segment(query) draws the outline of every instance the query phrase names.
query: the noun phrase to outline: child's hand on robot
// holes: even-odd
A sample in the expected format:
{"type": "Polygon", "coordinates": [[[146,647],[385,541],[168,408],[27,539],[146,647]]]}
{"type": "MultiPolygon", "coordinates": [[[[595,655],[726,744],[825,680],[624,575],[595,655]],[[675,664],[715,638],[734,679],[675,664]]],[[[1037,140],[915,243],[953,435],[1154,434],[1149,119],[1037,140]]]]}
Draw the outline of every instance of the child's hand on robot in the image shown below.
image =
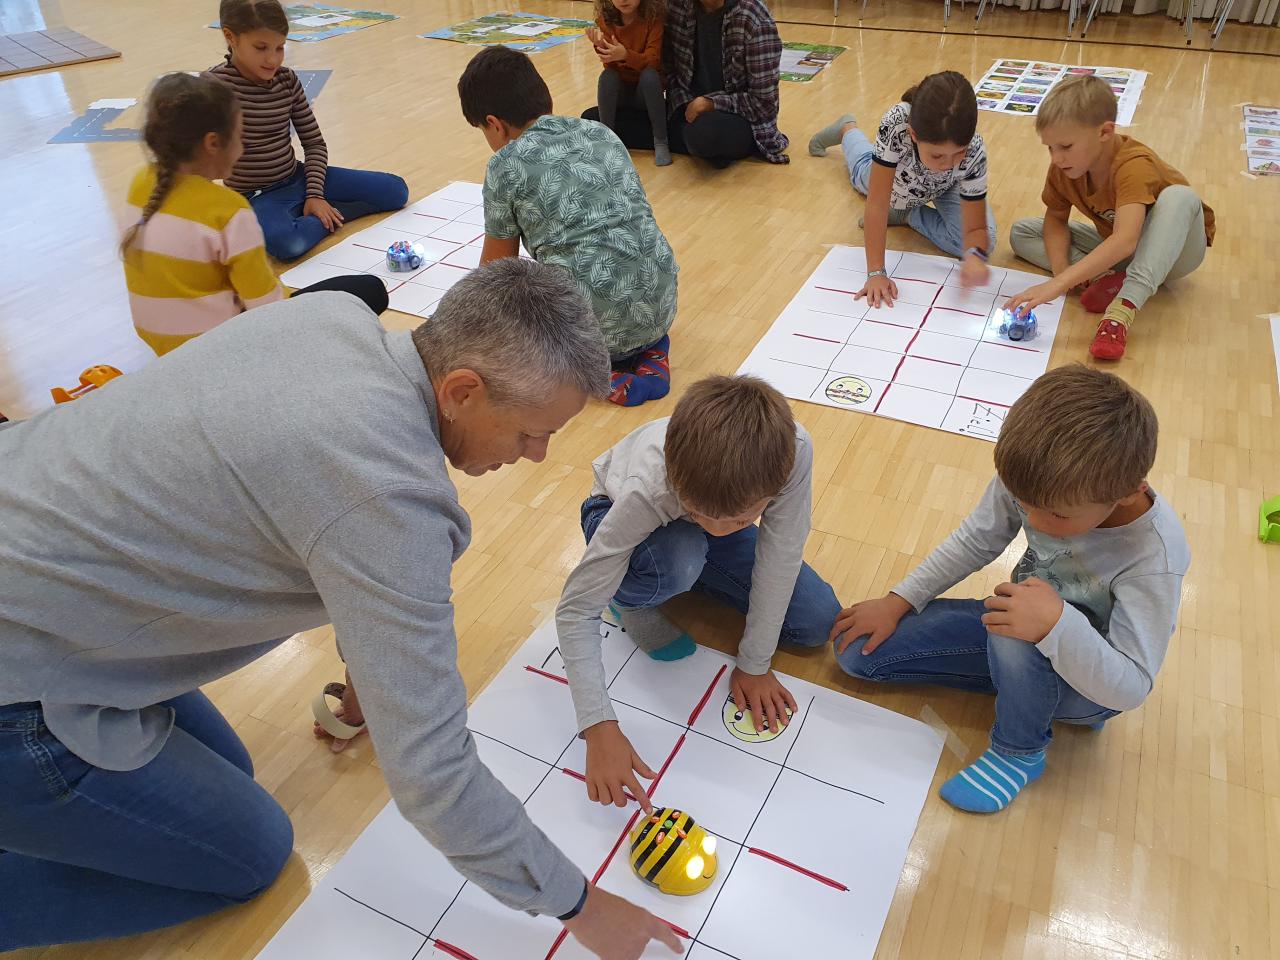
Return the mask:
{"type": "Polygon", "coordinates": [[[862,649],[863,656],[872,653],[887,639],[892,635],[903,616],[912,611],[912,606],[904,599],[892,592],[883,597],[858,603],[841,611],[834,624],[829,638],[835,645],[835,652],[840,655],[853,643],[864,636],[868,638],[862,649]]]}
{"type": "Polygon", "coordinates": [[[1032,577],[1017,583],[1004,583],[995,588],[995,595],[984,601],[988,612],[982,616],[982,621],[992,633],[1033,643],[1041,642],[1057,624],[1064,610],[1064,602],[1052,586],[1039,578],[1032,577]]]}
{"type": "Polygon", "coordinates": [[[1004,304],[1004,308],[1019,316],[1023,315],[1031,311],[1036,307],[1054,300],[1065,292],[1057,278],[1039,284],[1010,297],[1004,304]]]}
{"type": "Polygon", "coordinates": [[[630,799],[636,799],[646,814],[651,814],[653,808],[647,792],[641,787],[636,774],[651,781],[657,775],[638,755],[616,721],[604,721],[588,728],[584,733],[587,747],[585,775],[589,800],[603,804],[625,807],[630,799]]]}
{"type": "Polygon", "coordinates": [[[735,667],[731,676],[731,694],[738,711],[750,711],[757,733],[764,731],[766,724],[771,732],[776,733],[787,724],[790,717],[798,708],[795,699],[771,671],[761,675],[748,674],[735,667]]]}

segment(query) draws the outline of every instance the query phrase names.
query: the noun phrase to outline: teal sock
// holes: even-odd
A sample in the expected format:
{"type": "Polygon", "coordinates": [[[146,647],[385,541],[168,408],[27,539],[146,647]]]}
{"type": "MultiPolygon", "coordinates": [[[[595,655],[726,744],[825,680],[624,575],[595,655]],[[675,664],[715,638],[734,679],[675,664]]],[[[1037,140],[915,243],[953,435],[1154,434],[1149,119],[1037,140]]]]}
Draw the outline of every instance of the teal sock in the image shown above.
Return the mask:
{"type": "Polygon", "coordinates": [[[678,660],[691,655],[696,651],[696,644],[688,634],[682,632],[664,616],[658,608],[620,607],[611,602],[609,606],[609,613],[617,618],[633,643],[654,660],[667,662],[678,660]]]}
{"type": "Polygon", "coordinates": [[[693,655],[696,651],[696,644],[688,634],[682,633],[677,639],[658,649],[648,652],[648,656],[655,661],[669,662],[678,660],[693,655]]]}
{"type": "Polygon", "coordinates": [[[975,762],[952,777],[939,789],[940,796],[952,806],[965,811],[977,813],[994,813],[1007,807],[1023,788],[1040,777],[1045,769],[1045,751],[1029,756],[1006,756],[989,748],[975,762]]]}

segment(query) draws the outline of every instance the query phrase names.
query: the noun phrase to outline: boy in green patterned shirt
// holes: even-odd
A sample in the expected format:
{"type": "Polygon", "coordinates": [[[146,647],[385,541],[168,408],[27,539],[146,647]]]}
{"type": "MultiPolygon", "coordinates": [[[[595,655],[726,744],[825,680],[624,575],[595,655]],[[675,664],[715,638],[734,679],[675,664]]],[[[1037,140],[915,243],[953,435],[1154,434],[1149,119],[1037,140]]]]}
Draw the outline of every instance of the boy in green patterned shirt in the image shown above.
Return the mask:
{"type": "Polygon", "coordinates": [[[497,45],[481,51],[467,66],[458,84],[464,118],[482,131],[495,156],[489,161],[484,184],[485,239],[481,262],[518,255],[521,241],[537,261],[565,267],[590,299],[610,350],[613,366],[610,399],[621,406],[634,406],[666,395],[670,388],[668,333],[676,312],[678,268],[669,245],[659,228],[628,152],[613,132],[597,122],[552,115],[551,93],[526,54],[497,45]]]}

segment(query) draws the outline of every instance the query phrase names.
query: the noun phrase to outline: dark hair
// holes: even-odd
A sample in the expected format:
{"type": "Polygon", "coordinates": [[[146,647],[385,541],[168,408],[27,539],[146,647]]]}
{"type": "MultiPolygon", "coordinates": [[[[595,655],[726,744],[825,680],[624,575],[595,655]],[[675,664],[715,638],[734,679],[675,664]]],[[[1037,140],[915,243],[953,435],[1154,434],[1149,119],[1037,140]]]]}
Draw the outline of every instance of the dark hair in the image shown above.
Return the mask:
{"type": "Polygon", "coordinates": [[[1115,502],[1138,491],[1153,465],[1157,451],[1158,418],[1150,402],[1138,391],[1116,375],[1075,363],[1043,373],[1015,402],[1006,416],[994,453],[996,471],[1011,495],[1025,504],[1043,509],[1115,502]]]}
{"type": "MultiPolygon", "coordinates": [[[[666,12],[666,0],[641,0],[637,9],[637,18],[641,21],[647,23],[661,22],[665,20],[666,12]]],[[[595,10],[597,18],[607,25],[614,26],[619,26],[623,25],[622,17],[612,0],[595,0],[595,10]]]]}
{"type": "Polygon", "coordinates": [[[180,164],[191,159],[207,134],[211,132],[226,140],[230,138],[238,118],[239,107],[232,89],[212,77],[177,72],[164,75],[153,86],[148,97],[142,137],[155,168],[156,184],[142,212],[140,220],[126,231],[119,250],[123,256],[142,228],[158,210],[172,188],[180,164]]]}
{"type": "Polygon", "coordinates": [[[483,127],[486,117],[491,115],[515,127],[522,127],[539,117],[552,112],[552,99],[547,86],[526,54],[501,46],[492,46],[481,51],[471,60],[458,81],[458,91],[464,117],[472,127],[483,127]]]}
{"type": "Polygon", "coordinates": [[[956,71],[946,71],[929,75],[902,94],[902,100],[911,105],[909,124],[919,141],[936,144],[950,142],[960,146],[968,145],[975,135],[977,120],[977,107],[974,89],[966,77],[956,71]]]}
{"type": "MultiPolygon", "coordinates": [[[[288,37],[290,27],[286,13],[278,0],[221,0],[219,8],[219,26],[237,35],[247,33],[259,29],[266,29],[288,37]]],[[[227,58],[230,61],[231,53],[229,48],[227,58]]]]}
{"type": "Polygon", "coordinates": [[[777,496],[788,481],[795,462],[797,433],[790,405],[775,388],[757,377],[712,375],[689,385],[668,422],[664,450],[669,482],[687,509],[694,509],[716,519],[734,517],[758,501],[777,496]]]}

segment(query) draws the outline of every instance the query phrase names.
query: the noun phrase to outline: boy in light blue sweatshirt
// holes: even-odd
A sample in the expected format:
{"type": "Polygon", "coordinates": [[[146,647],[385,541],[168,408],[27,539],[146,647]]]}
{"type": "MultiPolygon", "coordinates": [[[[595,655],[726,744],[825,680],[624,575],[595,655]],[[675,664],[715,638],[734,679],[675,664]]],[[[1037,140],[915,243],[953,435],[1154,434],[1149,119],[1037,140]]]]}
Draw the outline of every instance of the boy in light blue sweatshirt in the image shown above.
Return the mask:
{"type": "Polygon", "coordinates": [[[1173,633],[1190,556],[1183,529],[1173,508],[1145,480],[1155,459],[1158,425],[1151,403],[1119,377],[1072,364],[1046,373],[1011,407],[995,450],[996,474],[972,514],[888,595],[844,609],[833,628],[838,662],[850,675],[874,681],[934,683],[997,695],[990,748],[941,787],[941,797],[961,810],[991,814],[1006,807],[1023,788],[1042,775],[1054,720],[1100,728],[1108,718],[1141,705],[1150,692],[1173,633]],[[1010,579],[985,600],[937,599],[939,595],[1001,555],[1021,529],[1028,544],[1010,579]]]}

